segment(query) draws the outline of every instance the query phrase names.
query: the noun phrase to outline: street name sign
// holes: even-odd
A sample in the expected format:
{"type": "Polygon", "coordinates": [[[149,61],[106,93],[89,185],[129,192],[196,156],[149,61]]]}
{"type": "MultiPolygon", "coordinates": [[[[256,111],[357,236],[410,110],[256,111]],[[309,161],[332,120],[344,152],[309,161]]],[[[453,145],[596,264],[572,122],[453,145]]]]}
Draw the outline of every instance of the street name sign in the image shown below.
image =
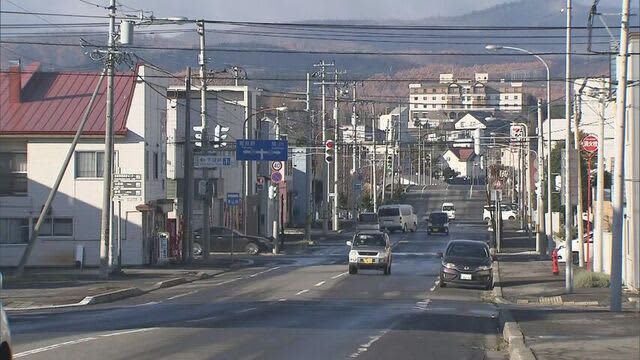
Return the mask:
{"type": "Polygon", "coordinates": [[[241,139],[236,141],[236,160],[243,161],[286,161],[288,158],[288,142],[285,140],[251,140],[241,139]]]}
{"type": "Polygon", "coordinates": [[[115,201],[132,200],[136,200],[141,201],[143,197],[142,194],[142,174],[113,174],[113,198],[115,201]]]}
{"type": "Polygon", "coordinates": [[[208,168],[227,167],[231,167],[235,165],[235,160],[231,154],[227,154],[223,155],[219,154],[194,154],[194,168],[208,168]]]}

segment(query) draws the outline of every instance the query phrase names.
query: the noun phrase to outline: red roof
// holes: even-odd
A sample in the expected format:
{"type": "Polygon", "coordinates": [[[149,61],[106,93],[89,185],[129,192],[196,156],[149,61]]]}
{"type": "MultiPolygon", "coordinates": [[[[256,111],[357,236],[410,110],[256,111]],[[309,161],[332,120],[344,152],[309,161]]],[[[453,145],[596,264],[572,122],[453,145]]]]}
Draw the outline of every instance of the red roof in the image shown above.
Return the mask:
{"type": "MultiPolygon", "coordinates": [[[[20,76],[21,84],[20,102],[10,102],[10,71],[3,71],[0,75],[0,130],[0,135],[72,135],[76,132],[86,108],[99,80],[100,74],[96,72],[40,72],[38,63],[33,63],[23,69],[20,76]]],[[[135,73],[117,73],[114,82],[114,130],[116,134],[123,135],[127,132],[126,123],[136,81],[135,73]]],[[[106,90],[107,82],[105,78],[83,131],[84,135],[104,135],[105,130],[106,90]]]]}
{"type": "Polygon", "coordinates": [[[448,149],[461,161],[466,162],[472,159],[475,155],[474,150],[470,148],[450,148],[452,149],[448,149]]]}

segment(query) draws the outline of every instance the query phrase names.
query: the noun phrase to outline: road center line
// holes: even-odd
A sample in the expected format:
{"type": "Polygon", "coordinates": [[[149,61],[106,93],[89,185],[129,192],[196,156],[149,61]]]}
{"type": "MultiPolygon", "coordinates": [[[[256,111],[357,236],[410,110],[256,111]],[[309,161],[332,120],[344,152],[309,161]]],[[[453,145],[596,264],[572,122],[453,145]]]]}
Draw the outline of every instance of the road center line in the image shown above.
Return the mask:
{"type": "Polygon", "coordinates": [[[208,321],[212,320],[217,319],[218,316],[211,316],[209,317],[198,319],[189,320],[186,322],[190,323],[194,323],[208,321]]]}
{"type": "Polygon", "coordinates": [[[276,270],[282,267],[280,266],[276,266],[257,273],[250,275],[248,276],[252,278],[262,274],[268,273],[268,272],[276,270]]]}
{"type": "Polygon", "coordinates": [[[326,281],[323,281],[319,282],[313,286],[317,287],[321,286],[326,283],[326,281]]]}
{"type": "Polygon", "coordinates": [[[97,338],[93,337],[83,338],[79,339],[55,344],[18,353],[14,355],[14,358],[18,358],[31,355],[56,349],[65,346],[71,345],[78,344],[90,341],[97,340],[97,338]]]}
{"type": "Polygon", "coordinates": [[[340,274],[339,274],[332,277],[332,279],[336,279],[347,274],[349,272],[345,272],[340,274]]]}
{"type": "Polygon", "coordinates": [[[296,293],[295,295],[301,295],[309,291],[309,289],[305,289],[303,290],[302,290],[296,293]]]}
{"type": "Polygon", "coordinates": [[[236,313],[241,314],[239,313],[244,313],[256,310],[258,308],[254,307],[250,307],[252,308],[243,309],[236,312],[236,313]]]}
{"type": "Polygon", "coordinates": [[[109,337],[122,335],[149,331],[157,329],[158,328],[142,328],[140,329],[135,329],[129,330],[106,334],[100,335],[102,337],[109,337]]]}
{"type": "Polygon", "coordinates": [[[227,284],[233,282],[243,279],[243,277],[238,277],[240,278],[236,278],[225,281],[211,285],[214,286],[218,286],[227,284]]]}

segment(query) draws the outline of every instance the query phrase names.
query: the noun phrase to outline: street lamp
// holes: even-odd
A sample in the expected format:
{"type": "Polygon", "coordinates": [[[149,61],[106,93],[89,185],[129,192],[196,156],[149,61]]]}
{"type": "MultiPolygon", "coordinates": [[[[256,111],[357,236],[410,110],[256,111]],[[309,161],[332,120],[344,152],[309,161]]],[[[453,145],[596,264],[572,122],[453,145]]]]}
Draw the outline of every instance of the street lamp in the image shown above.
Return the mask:
{"type": "MultiPolygon", "coordinates": [[[[547,142],[547,146],[549,154],[547,156],[547,212],[548,216],[546,233],[547,235],[548,245],[547,249],[551,249],[553,238],[553,223],[551,203],[552,186],[551,177],[551,165],[550,156],[552,143],[551,145],[551,119],[550,76],[550,71],[547,62],[540,56],[528,50],[516,47],[491,44],[487,44],[484,49],[491,51],[496,51],[505,49],[523,52],[535,57],[544,65],[546,72],[546,81],[547,113],[547,129],[548,135],[547,142]]],[[[542,122],[541,117],[538,117],[538,147],[540,151],[540,156],[543,156],[542,149],[543,151],[542,145],[543,141],[542,136],[542,122]]]]}

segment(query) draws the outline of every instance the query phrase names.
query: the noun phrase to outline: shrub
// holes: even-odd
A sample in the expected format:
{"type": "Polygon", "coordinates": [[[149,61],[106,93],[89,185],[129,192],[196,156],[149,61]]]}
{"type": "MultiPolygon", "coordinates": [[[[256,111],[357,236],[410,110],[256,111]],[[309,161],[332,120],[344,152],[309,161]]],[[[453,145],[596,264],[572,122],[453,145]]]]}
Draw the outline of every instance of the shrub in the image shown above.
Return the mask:
{"type": "Polygon", "coordinates": [[[597,272],[584,271],[580,271],[575,274],[574,284],[576,288],[605,288],[610,286],[610,279],[608,274],[597,272]]]}

